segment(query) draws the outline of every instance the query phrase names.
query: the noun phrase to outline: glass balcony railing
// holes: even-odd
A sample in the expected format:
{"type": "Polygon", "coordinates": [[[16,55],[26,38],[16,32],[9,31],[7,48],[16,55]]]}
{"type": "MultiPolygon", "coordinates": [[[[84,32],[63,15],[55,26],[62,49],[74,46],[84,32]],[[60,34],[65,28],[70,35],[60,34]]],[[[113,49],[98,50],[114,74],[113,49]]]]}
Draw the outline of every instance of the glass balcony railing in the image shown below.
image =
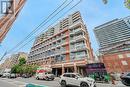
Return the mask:
{"type": "Polygon", "coordinates": [[[78,60],[82,59],[87,58],[87,57],[86,53],[85,55],[75,56],[77,55],[73,56],[70,56],[70,59],[73,60],[78,60]]]}
{"type": "Polygon", "coordinates": [[[81,32],[81,29],[79,28],[71,31],[70,30],[70,34],[76,34],[77,32],[81,32]]]}
{"type": "Polygon", "coordinates": [[[70,49],[71,51],[76,50],[85,49],[87,47],[84,45],[79,45],[75,46],[70,46],[70,49]]]}
{"type": "Polygon", "coordinates": [[[83,35],[79,35],[79,36],[70,37],[71,42],[72,41],[77,41],[75,40],[79,39],[83,38],[83,35]]]}

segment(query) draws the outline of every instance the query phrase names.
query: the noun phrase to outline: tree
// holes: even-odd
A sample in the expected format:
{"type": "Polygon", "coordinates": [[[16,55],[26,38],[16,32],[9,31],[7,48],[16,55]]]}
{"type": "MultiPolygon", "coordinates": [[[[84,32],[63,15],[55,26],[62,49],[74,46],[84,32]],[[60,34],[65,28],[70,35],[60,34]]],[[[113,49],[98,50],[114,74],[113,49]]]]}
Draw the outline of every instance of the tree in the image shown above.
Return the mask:
{"type": "Polygon", "coordinates": [[[18,65],[16,65],[11,68],[11,73],[17,73],[17,71],[18,65]]]}
{"type": "Polygon", "coordinates": [[[125,5],[129,10],[130,8],[130,0],[125,0],[125,5]]]}
{"type": "Polygon", "coordinates": [[[13,66],[15,67],[12,67],[11,72],[12,73],[22,74],[20,75],[24,74],[31,74],[31,75],[35,74],[36,71],[38,67],[37,65],[26,65],[26,61],[25,58],[19,58],[19,64],[13,66]]]}
{"type": "Polygon", "coordinates": [[[20,66],[26,64],[26,62],[25,58],[21,57],[19,60],[19,64],[20,66]]]}
{"type": "MultiPolygon", "coordinates": [[[[130,0],[124,0],[124,5],[125,3],[126,8],[130,9],[130,0]]],[[[107,4],[108,2],[108,0],[102,0],[104,4],[107,4]]]]}
{"type": "Polygon", "coordinates": [[[26,62],[25,58],[21,57],[20,59],[19,57],[19,64],[15,65],[11,68],[11,73],[16,73],[23,74],[24,73],[24,69],[23,65],[27,63],[26,62]]]}

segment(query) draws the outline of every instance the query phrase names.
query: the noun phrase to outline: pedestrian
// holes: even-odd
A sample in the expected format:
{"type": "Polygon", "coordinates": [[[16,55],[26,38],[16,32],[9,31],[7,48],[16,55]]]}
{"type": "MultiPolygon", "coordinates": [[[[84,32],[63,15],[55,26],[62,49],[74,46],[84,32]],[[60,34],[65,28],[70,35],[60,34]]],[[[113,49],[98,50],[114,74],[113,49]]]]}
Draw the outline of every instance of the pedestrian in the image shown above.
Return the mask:
{"type": "Polygon", "coordinates": [[[110,75],[111,81],[114,86],[115,84],[115,79],[114,72],[111,72],[110,75]]]}

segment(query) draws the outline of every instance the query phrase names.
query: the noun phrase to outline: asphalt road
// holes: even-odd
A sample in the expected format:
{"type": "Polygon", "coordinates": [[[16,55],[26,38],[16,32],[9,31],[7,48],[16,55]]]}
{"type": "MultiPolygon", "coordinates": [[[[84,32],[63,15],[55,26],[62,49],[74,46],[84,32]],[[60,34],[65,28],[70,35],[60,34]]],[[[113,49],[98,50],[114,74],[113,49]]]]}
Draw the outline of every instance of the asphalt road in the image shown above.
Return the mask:
{"type": "MultiPolygon", "coordinates": [[[[45,86],[50,87],[60,87],[59,82],[59,78],[57,78],[53,81],[47,81],[41,80],[37,80],[34,78],[20,78],[12,79],[4,78],[0,78],[0,87],[25,87],[25,85],[30,84],[28,83],[32,84],[45,86]]],[[[116,86],[110,85],[112,84],[107,84],[97,83],[97,87],[127,87],[125,86],[120,82],[117,82],[116,86]]]]}
{"type": "Polygon", "coordinates": [[[22,86],[26,84],[24,83],[20,82],[22,83],[12,80],[13,79],[0,78],[0,87],[22,87],[22,86]]]}

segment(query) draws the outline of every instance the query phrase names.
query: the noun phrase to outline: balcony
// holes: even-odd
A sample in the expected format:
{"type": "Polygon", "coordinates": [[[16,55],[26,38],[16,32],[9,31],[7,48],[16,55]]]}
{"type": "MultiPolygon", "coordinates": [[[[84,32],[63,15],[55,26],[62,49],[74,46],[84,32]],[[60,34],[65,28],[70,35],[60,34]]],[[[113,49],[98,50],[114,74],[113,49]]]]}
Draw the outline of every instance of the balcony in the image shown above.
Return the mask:
{"type": "Polygon", "coordinates": [[[76,46],[70,46],[70,51],[73,52],[78,51],[87,50],[87,47],[84,45],[80,45],[76,46]]]}
{"type": "Polygon", "coordinates": [[[80,36],[71,37],[70,39],[70,43],[74,43],[79,41],[87,39],[82,35],[78,35],[80,36]]]}
{"type": "Polygon", "coordinates": [[[71,29],[77,26],[84,25],[82,21],[80,20],[74,23],[72,24],[74,25],[69,26],[69,29],[71,29]]]}
{"type": "Polygon", "coordinates": [[[86,55],[74,56],[70,56],[70,60],[76,60],[87,59],[87,55],[85,54],[86,55]]]}
{"type": "Polygon", "coordinates": [[[80,28],[73,30],[70,32],[70,36],[72,33],[72,35],[75,34],[82,32],[82,29],[80,28]]]}

